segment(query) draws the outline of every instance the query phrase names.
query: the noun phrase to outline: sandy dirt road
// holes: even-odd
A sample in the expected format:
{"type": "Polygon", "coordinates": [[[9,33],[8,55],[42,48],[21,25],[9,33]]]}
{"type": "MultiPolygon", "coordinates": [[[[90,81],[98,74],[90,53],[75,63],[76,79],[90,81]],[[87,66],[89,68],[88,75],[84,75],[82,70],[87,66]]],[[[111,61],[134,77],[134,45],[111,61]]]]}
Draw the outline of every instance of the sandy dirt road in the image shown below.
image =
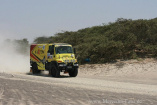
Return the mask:
{"type": "Polygon", "coordinates": [[[1,73],[0,76],[0,105],[54,105],[95,105],[102,104],[107,105],[105,104],[112,105],[156,105],[157,103],[157,84],[155,84],[155,82],[151,84],[146,84],[146,80],[145,82],[137,83],[134,81],[127,82],[130,80],[123,82],[119,79],[116,81],[112,79],[112,80],[96,78],[95,79],[88,77],[89,78],[82,77],[72,78],[65,76],[60,77],[62,78],[54,78],[50,77],[46,74],[37,76],[32,75],[18,74],[13,74],[1,73]]]}
{"type": "MultiPolygon", "coordinates": [[[[99,67],[99,73],[93,71],[93,75],[91,71],[96,69],[91,69],[89,66],[87,70],[83,65],[83,68],[80,67],[79,75],[75,78],[68,77],[67,75],[61,76],[61,78],[54,78],[49,76],[46,72],[40,75],[36,75],[21,73],[8,73],[0,72],[0,105],[157,105],[157,81],[156,62],[148,63],[141,66],[135,64],[131,69],[129,69],[130,65],[125,66],[119,70],[119,68],[115,71],[120,70],[123,75],[119,75],[120,71],[118,74],[109,72],[103,76],[103,72],[99,67]],[[140,71],[136,72],[129,75],[125,72],[125,74],[123,70],[127,71],[129,74],[134,67],[140,71]],[[86,74],[90,69],[91,75],[86,74]],[[141,67],[146,69],[142,71],[141,67]]],[[[107,71],[111,68],[115,72],[113,65],[112,67],[108,67],[107,71]]],[[[105,64],[100,67],[106,66],[105,64]]]]}

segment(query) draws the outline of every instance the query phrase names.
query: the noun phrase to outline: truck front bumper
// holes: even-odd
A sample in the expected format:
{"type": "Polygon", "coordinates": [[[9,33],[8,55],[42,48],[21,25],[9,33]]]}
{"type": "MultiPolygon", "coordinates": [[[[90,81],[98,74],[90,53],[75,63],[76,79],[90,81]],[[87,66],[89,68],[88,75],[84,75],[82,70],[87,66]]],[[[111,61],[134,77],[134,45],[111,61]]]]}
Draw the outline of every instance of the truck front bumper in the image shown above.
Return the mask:
{"type": "Polygon", "coordinates": [[[73,63],[75,64],[71,63],[65,64],[66,63],[61,63],[57,65],[59,66],[59,68],[63,69],[67,70],[65,69],[69,69],[78,68],[79,67],[78,63],[73,63]]]}

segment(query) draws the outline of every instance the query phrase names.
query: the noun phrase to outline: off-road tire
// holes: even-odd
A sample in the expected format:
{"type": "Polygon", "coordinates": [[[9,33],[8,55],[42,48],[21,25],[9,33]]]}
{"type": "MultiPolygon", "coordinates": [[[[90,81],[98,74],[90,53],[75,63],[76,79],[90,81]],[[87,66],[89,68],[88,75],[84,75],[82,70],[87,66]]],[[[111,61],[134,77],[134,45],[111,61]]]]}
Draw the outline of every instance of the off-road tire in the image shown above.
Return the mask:
{"type": "Polygon", "coordinates": [[[50,71],[52,77],[60,77],[60,70],[58,68],[58,66],[57,68],[54,64],[51,69],[51,73],[50,71]]]}
{"type": "Polygon", "coordinates": [[[39,73],[42,71],[38,70],[37,64],[35,63],[33,63],[32,68],[32,73],[35,74],[41,74],[39,73]]]}
{"type": "Polygon", "coordinates": [[[74,68],[73,70],[69,71],[69,76],[72,77],[76,77],[78,73],[78,68],[74,68]]]}

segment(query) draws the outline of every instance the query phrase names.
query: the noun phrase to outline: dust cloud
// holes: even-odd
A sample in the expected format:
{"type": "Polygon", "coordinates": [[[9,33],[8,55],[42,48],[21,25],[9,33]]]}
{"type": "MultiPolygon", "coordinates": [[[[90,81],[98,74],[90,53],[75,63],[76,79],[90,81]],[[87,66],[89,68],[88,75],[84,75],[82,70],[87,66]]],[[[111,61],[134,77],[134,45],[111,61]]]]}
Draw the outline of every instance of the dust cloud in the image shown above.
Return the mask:
{"type": "MultiPolygon", "coordinates": [[[[28,51],[24,54],[18,52],[20,51],[17,51],[17,47],[21,46],[20,44],[16,43],[13,41],[7,39],[2,36],[0,36],[0,72],[4,72],[9,73],[7,72],[11,73],[9,72],[20,73],[28,73],[30,69],[29,70],[30,66],[29,55],[29,51],[28,51]]],[[[29,50],[28,48],[25,49],[29,50]]]]}

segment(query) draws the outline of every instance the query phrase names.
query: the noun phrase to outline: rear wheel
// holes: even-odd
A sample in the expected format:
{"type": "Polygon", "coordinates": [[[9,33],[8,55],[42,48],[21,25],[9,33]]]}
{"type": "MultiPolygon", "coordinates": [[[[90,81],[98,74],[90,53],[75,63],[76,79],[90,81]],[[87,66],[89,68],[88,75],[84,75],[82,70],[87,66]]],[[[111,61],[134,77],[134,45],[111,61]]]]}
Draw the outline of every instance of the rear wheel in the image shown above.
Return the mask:
{"type": "Polygon", "coordinates": [[[78,68],[74,68],[74,70],[69,71],[70,78],[71,77],[76,77],[78,73],[78,68]]]}
{"type": "Polygon", "coordinates": [[[32,66],[32,73],[34,74],[38,74],[42,71],[38,70],[37,64],[35,62],[32,66]]]}

